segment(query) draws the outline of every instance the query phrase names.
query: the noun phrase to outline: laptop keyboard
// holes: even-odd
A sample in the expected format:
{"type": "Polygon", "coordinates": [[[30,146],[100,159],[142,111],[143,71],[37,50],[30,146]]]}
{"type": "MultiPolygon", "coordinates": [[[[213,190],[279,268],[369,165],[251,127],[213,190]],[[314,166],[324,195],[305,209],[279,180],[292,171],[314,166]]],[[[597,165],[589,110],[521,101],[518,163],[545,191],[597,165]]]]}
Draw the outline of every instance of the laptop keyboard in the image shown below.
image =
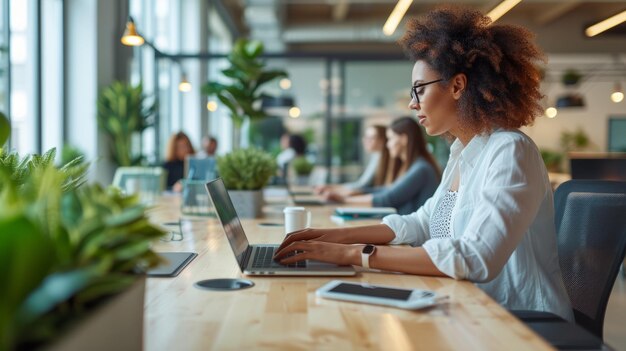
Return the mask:
{"type": "MultiPolygon", "coordinates": [[[[306,268],[306,261],[299,261],[299,262],[287,265],[283,265],[278,262],[273,260],[274,253],[277,247],[257,247],[255,251],[256,251],[252,265],[252,268],[281,268],[285,267],[300,268],[306,268]]],[[[297,251],[294,253],[289,255],[288,257],[301,252],[297,251]]]]}

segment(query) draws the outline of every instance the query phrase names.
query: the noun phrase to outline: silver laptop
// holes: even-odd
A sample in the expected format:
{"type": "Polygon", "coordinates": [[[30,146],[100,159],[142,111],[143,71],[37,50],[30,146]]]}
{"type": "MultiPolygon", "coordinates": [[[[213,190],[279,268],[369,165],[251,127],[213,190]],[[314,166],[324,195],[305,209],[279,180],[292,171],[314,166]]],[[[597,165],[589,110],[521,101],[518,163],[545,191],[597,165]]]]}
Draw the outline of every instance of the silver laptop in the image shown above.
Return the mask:
{"type": "Polygon", "coordinates": [[[288,193],[294,205],[299,206],[322,206],[333,203],[332,202],[317,198],[298,199],[297,196],[312,196],[315,194],[312,192],[297,192],[292,190],[290,186],[289,181],[286,181],[285,186],[288,193]]]}
{"type": "Polygon", "coordinates": [[[309,260],[290,265],[282,265],[272,259],[275,251],[279,245],[250,245],[221,177],[206,183],[207,190],[234,254],[242,272],[248,275],[295,275],[302,276],[306,275],[327,276],[351,276],[357,274],[352,266],[342,266],[309,260]]]}

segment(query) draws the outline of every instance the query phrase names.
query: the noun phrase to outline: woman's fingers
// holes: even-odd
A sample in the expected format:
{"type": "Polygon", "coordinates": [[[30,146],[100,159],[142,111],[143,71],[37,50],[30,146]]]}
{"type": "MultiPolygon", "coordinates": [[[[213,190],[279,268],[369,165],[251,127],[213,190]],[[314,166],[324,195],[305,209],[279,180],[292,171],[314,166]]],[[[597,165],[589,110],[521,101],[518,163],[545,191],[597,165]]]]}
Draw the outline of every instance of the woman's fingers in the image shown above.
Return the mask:
{"type": "Polygon", "coordinates": [[[289,245],[294,242],[298,241],[307,240],[313,239],[319,236],[319,234],[316,234],[314,230],[310,229],[306,229],[302,230],[290,233],[288,235],[284,240],[279,247],[277,251],[278,251],[289,245]]]}
{"type": "Polygon", "coordinates": [[[280,248],[275,252],[274,259],[275,260],[280,260],[291,253],[295,251],[306,251],[310,250],[309,242],[305,241],[298,241],[293,243],[292,243],[283,248],[278,247],[280,248]]]}

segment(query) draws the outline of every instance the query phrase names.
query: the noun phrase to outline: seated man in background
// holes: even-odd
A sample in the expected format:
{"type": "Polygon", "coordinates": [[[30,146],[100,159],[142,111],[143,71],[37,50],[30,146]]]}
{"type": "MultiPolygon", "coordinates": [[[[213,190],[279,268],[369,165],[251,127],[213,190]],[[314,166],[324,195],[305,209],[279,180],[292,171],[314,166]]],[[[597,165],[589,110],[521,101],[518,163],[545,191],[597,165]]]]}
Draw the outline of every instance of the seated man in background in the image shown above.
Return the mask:
{"type": "Polygon", "coordinates": [[[216,138],[210,135],[205,135],[202,139],[202,143],[201,148],[196,155],[196,159],[197,158],[215,157],[218,146],[218,142],[216,138]]]}

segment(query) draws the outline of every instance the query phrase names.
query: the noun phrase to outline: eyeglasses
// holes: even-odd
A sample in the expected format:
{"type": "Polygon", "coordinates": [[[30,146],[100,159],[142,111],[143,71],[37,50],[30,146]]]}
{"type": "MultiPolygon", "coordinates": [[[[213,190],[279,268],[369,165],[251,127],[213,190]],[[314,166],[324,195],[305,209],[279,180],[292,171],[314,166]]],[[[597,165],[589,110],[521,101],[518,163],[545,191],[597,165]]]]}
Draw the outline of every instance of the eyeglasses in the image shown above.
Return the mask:
{"type": "Polygon", "coordinates": [[[443,79],[438,79],[433,81],[432,81],[415,85],[411,87],[411,90],[410,95],[411,99],[415,99],[418,104],[420,104],[419,95],[423,93],[423,91],[419,93],[418,93],[417,89],[428,85],[443,81],[443,79]]]}

